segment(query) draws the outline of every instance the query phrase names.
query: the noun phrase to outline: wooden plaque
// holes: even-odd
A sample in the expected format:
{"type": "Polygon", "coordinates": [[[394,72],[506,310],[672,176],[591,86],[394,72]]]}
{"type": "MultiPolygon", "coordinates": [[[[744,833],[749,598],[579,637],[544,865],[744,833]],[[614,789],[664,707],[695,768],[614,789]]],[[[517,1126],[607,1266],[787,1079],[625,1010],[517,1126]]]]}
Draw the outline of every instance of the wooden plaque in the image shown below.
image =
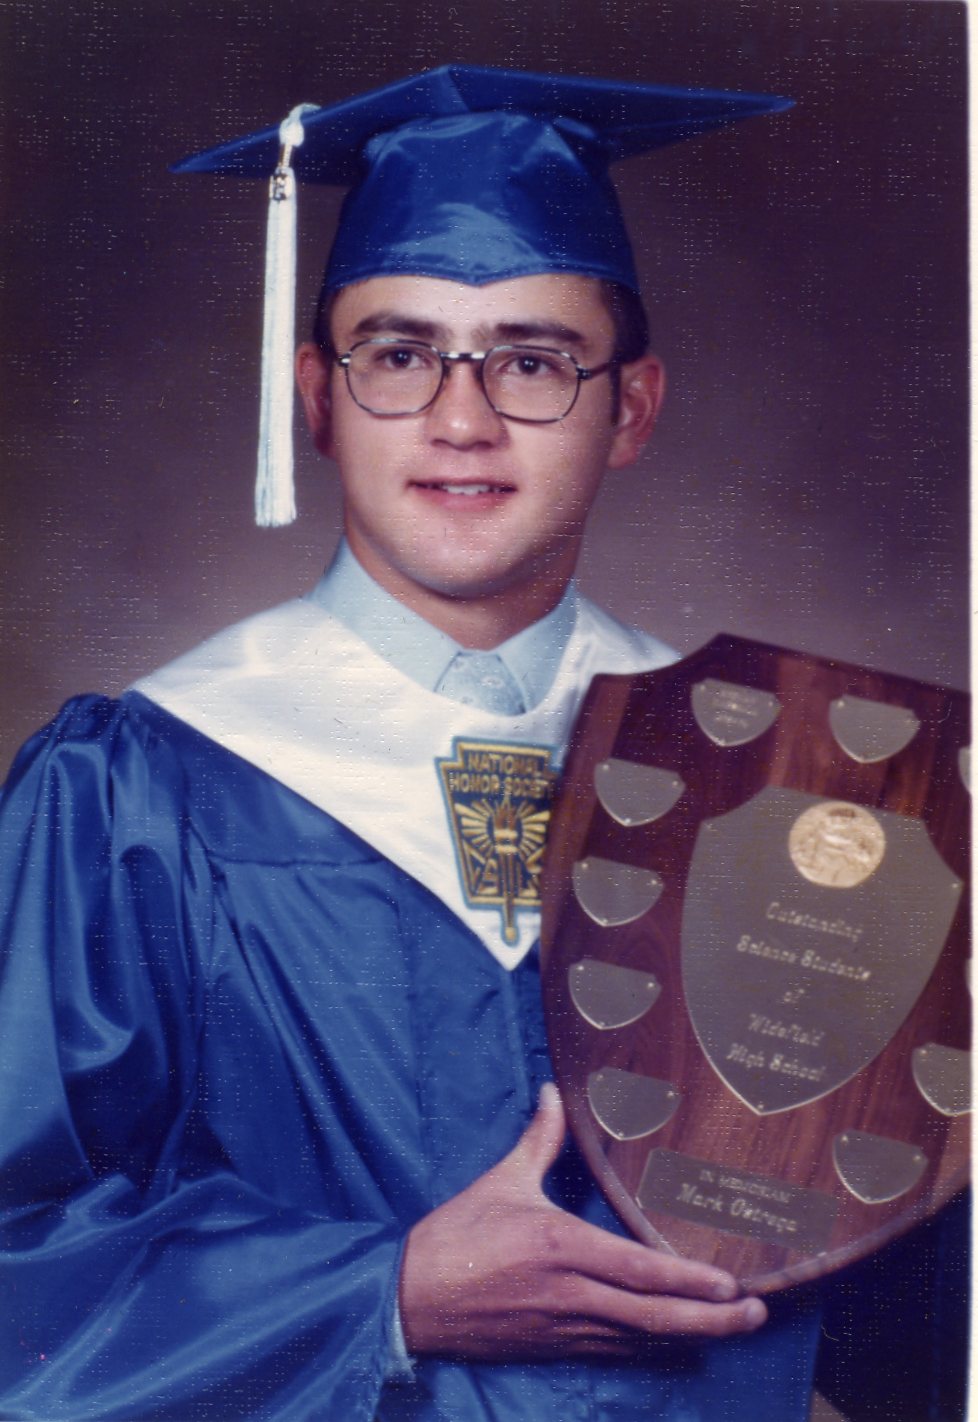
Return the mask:
{"type": "Polygon", "coordinates": [[[967,1182],[970,1088],[968,947],[969,709],[965,694],[723,635],[689,658],[662,670],[633,677],[597,677],[578,723],[551,829],[543,896],[544,999],[556,1075],[580,1149],[618,1213],[639,1238],[731,1270],[750,1291],[770,1291],[829,1272],[873,1250],[935,1211],[967,1182]]]}

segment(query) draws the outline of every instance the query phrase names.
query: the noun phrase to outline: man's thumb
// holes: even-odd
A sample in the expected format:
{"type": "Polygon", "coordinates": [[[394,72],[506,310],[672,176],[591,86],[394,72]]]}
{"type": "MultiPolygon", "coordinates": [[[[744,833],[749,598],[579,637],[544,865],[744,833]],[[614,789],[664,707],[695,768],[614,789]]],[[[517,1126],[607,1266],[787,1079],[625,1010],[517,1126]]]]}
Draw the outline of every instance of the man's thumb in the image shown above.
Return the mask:
{"type": "Polygon", "coordinates": [[[548,1081],[541,1088],[537,1111],[509,1158],[517,1168],[528,1173],[538,1184],[555,1161],[562,1147],[566,1134],[566,1124],[563,1104],[556,1086],[548,1081]]]}

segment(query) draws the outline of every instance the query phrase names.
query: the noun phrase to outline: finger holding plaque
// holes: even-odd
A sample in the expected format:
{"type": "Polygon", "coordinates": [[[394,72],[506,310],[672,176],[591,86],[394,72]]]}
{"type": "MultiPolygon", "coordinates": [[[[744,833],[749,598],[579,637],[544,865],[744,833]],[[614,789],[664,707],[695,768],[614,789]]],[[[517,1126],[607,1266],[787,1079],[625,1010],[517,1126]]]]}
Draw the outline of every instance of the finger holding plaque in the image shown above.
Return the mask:
{"type": "Polygon", "coordinates": [[[555,1070],[582,1153],[620,1215],[641,1239],[731,1270],[751,1290],[770,1291],[838,1269],[936,1211],[967,1182],[970,1096],[967,869],[970,804],[967,784],[968,700],[965,694],[724,635],[673,667],[638,676],[597,678],[580,719],[551,828],[544,888],[544,995],[555,1070]]]}

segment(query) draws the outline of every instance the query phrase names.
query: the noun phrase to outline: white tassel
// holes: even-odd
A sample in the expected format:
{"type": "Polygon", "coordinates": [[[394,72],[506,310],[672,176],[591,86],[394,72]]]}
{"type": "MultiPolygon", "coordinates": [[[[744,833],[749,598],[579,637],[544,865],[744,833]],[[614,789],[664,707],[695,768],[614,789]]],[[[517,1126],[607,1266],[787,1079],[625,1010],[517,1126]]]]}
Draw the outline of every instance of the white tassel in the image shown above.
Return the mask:
{"type": "Polygon", "coordinates": [[[296,516],[293,474],[293,374],[295,307],[296,238],[296,185],[291,163],[292,150],[303,142],[302,116],[317,106],[306,104],[295,107],[280,126],[281,159],[270,181],[266,258],[258,467],[255,494],[255,515],[258,526],[271,527],[292,523],[296,516]]]}

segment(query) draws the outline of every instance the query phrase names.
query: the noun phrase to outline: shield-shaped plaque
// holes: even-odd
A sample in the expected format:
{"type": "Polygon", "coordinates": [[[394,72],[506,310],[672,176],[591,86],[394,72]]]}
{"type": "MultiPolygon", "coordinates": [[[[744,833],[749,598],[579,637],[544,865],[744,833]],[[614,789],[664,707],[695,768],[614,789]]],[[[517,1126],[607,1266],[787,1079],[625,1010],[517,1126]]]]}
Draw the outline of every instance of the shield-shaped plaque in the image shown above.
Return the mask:
{"type": "Polygon", "coordinates": [[[968,788],[959,768],[969,739],[968,698],[960,693],[723,635],[682,663],[637,677],[598,677],[579,721],[552,824],[544,883],[544,993],[555,1071],[580,1148],[613,1204],[640,1238],[731,1269],[751,1290],[769,1291],[833,1270],[871,1251],[936,1210],[967,1182],[970,1068],[967,975],[968,788]],[[636,786],[671,786],[652,816],[617,813],[607,765],[623,786],[634,763],[636,786]]]}

